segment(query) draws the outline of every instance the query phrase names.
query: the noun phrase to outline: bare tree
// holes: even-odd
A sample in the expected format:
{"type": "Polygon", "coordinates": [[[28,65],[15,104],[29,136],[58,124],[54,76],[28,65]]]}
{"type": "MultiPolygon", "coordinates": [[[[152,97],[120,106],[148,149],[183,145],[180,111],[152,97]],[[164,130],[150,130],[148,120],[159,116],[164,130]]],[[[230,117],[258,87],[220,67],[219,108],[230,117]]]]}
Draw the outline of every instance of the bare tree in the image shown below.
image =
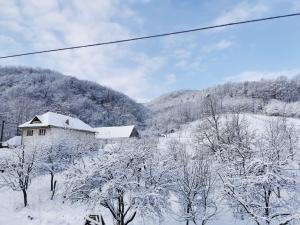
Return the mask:
{"type": "Polygon", "coordinates": [[[204,225],[216,215],[217,207],[214,197],[215,185],[215,177],[212,170],[210,158],[206,155],[187,153],[186,145],[177,141],[173,141],[169,143],[169,152],[173,157],[173,161],[169,163],[176,164],[176,176],[174,182],[173,190],[181,207],[179,215],[179,220],[184,220],[187,225],[191,222],[195,224],[200,224],[204,225]]]}
{"type": "Polygon", "coordinates": [[[287,224],[294,220],[297,214],[296,202],[297,196],[297,192],[295,184],[295,178],[289,169],[293,165],[290,153],[291,149],[290,140],[285,136],[287,135],[285,131],[288,125],[279,119],[275,121],[271,121],[262,134],[257,134],[256,138],[248,133],[242,122],[234,122],[235,126],[230,126],[226,128],[228,132],[232,134],[227,143],[221,145],[223,149],[220,164],[224,169],[219,171],[219,175],[224,184],[224,194],[230,204],[241,213],[247,215],[255,221],[257,225],[270,224],[276,224],[280,225],[287,224]]]}
{"type": "Polygon", "coordinates": [[[56,145],[44,146],[40,146],[38,147],[37,162],[37,166],[40,174],[41,173],[48,173],[50,176],[50,183],[51,199],[52,201],[56,192],[57,184],[57,180],[55,180],[55,176],[57,173],[62,171],[68,168],[70,163],[69,160],[70,156],[70,152],[67,146],[65,146],[62,144],[58,144],[56,145]]]}
{"type": "Polygon", "coordinates": [[[35,151],[31,151],[29,148],[25,150],[24,146],[13,150],[13,156],[11,159],[7,159],[4,163],[4,173],[1,174],[0,178],[1,186],[6,186],[10,187],[14,191],[21,191],[23,195],[23,200],[25,208],[28,204],[27,192],[30,184],[31,178],[33,172],[35,159],[35,151]]]}
{"type": "Polygon", "coordinates": [[[220,113],[221,103],[215,96],[208,94],[210,95],[207,95],[203,102],[203,113],[205,117],[204,116],[203,122],[199,124],[194,135],[195,136],[195,140],[198,144],[203,146],[211,150],[212,153],[215,153],[220,150],[219,145],[221,141],[222,137],[220,129],[221,123],[221,117],[220,113]]]}

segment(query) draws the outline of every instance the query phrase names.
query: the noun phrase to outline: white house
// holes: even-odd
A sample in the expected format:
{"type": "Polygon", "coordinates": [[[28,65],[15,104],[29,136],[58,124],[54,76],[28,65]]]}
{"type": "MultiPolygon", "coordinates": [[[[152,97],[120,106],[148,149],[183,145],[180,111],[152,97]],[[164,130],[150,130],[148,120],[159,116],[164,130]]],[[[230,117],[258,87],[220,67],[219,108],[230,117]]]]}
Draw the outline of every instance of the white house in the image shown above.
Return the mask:
{"type": "Polygon", "coordinates": [[[95,139],[95,130],[90,126],[79,119],[68,116],[55,113],[51,112],[47,112],[47,113],[40,115],[35,116],[34,118],[18,127],[21,129],[22,145],[41,145],[45,144],[49,145],[58,143],[62,141],[70,142],[75,140],[83,143],[95,139]]]}
{"type": "Polygon", "coordinates": [[[118,139],[135,137],[139,137],[139,134],[137,130],[134,125],[129,125],[131,126],[120,126],[106,127],[102,127],[94,128],[94,129],[96,132],[96,139],[102,139],[106,140],[111,139],[118,139]]]}

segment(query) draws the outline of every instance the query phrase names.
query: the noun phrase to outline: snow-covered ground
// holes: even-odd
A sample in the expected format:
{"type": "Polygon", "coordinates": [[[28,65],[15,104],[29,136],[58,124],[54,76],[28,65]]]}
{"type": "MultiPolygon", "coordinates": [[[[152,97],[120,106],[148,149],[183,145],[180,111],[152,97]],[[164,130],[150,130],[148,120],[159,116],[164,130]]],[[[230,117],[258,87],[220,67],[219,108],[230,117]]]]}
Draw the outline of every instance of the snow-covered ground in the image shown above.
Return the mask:
{"type": "MultiPolygon", "coordinates": [[[[63,199],[57,197],[52,201],[50,199],[51,193],[49,190],[49,176],[41,176],[34,179],[31,185],[28,193],[29,202],[29,206],[26,208],[23,207],[22,196],[21,192],[13,192],[12,190],[5,188],[0,189],[0,224],[3,225],[84,225],[84,217],[88,214],[100,214],[100,212],[92,210],[82,203],[73,204],[67,203],[63,203],[63,199]]],[[[185,223],[176,220],[176,216],[169,213],[163,220],[159,221],[158,219],[149,221],[142,218],[138,218],[131,224],[136,225],[182,225],[185,223]]],[[[229,210],[223,210],[218,216],[216,220],[210,223],[214,225],[253,225],[248,221],[243,221],[234,219],[229,210]]],[[[60,179],[58,176],[58,184],[60,179]]],[[[108,225],[112,225],[109,222],[108,225]]],[[[101,212],[102,216],[103,212],[101,212]]]]}
{"type": "MultiPolygon", "coordinates": [[[[100,212],[92,210],[87,206],[82,203],[73,204],[66,202],[63,203],[63,198],[57,195],[54,200],[50,200],[51,194],[49,187],[50,178],[47,174],[33,179],[28,192],[29,206],[26,208],[23,207],[22,196],[22,192],[15,192],[8,188],[4,188],[0,189],[0,225],[73,225],[84,225],[84,216],[88,214],[100,214],[100,212]]],[[[178,139],[183,142],[189,142],[192,138],[192,132],[199,123],[201,121],[196,121],[182,127],[181,131],[170,134],[165,137],[160,138],[160,148],[163,149],[169,140],[178,139]]],[[[216,219],[209,224],[214,225],[252,225],[252,221],[235,219],[232,214],[226,206],[222,207],[219,208],[224,208],[218,215],[216,219]]],[[[151,225],[151,224],[155,225],[159,224],[164,225],[183,225],[185,222],[180,222],[175,219],[175,216],[170,213],[162,220],[145,221],[147,220],[140,218],[133,222],[132,224],[139,225],[143,224],[151,225]]],[[[253,129],[261,130],[272,117],[257,115],[245,114],[244,117],[249,122],[249,126],[253,129]]],[[[0,157],[9,157],[10,151],[9,149],[2,149],[0,152],[0,157]]],[[[292,123],[296,127],[300,128],[300,119],[288,119],[288,122],[292,123]]],[[[58,181],[58,191],[63,187],[60,186],[62,177],[59,174],[56,178],[58,181]]],[[[176,202],[172,203],[176,208],[176,202]]]]}
{"type": "Polygon", "coordinates": [[[34,179],[31,184],[28,192],[29,206],[26,208],[23,207],[22,196],[22,192],[14,192],[10,189],[6,188],[2,188],[0,192],[0,224],[15,225],[57,225],[61,224],[70,225],[83,224],[83,216],[86,211],[85,207],[82,205],[71,205],[67,203],[63,204],[61,199],[50,200],[51,193],[49,190],[49,177],[45,176],[41,176],[34,179]]]}

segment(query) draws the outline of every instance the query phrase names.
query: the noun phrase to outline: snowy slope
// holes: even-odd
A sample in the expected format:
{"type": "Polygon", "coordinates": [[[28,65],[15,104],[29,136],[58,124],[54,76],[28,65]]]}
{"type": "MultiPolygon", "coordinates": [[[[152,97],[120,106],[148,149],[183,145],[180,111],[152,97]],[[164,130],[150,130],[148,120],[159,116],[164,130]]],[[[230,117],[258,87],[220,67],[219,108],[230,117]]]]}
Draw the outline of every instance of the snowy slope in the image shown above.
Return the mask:
{"type": "MultiPolygon", "coordinates": [[[[173,133],[167,134],[166,135],[166,136],[160,138],[160,143],[159,147],[162,149],[166,148],[169,141],[174,140],[178,140],[181,142],[188,143],[186,144],[192,143],[193,139],[193,133],[197,126],[202,122],[201,120],[197,120],[197,121],[182,125],[180,130],[173,133]]],[[[248,122],[249,128],[253,131],[259,132],[263,130],[266,125],[266,124],[272,120],[276,119],[276,117],[272,116],[268,116],[256,114],[241,114],[241,119],[243,118],[244,119],[248,122]]],[[[287,121],[294,126],[299,130],[300,130],[300,119],[292,118],[288,118],[287,121]]],[[[230,114],[226,115],[223,115],[223,120],[225,116],[229,116],[230,114]]]]}
{"type": "MultiPolygon", "coordinates": [[[[257,114],[250,114],[244,113],[246,114],[241,114],[240,117],[241,119],[245,119],[248,123],[250,129],[252,130],[259,131],[263,129],[267,123],[277,118],[277,117],[273,116],[269,116],[257,114]]],[[[168,139],[172,138],[184,140],[187,139],[191,139],[192,137],[193,130],[202,122],[201,120],[197,120],[187,124],[182,125],[180,130],[176,132],[168,134],[165,138],[163,137],[161,138],[162,142],[164,139],[168,139]]],[[[300,129],[300,119],[294,118],[287,118],[287,122],[294,125],[296,127],[300,129]]],[[[223,115],[223,118],[227,117],[225,116],[230,116],[230,114],[226,114],[228,115],[223,115]]]]}

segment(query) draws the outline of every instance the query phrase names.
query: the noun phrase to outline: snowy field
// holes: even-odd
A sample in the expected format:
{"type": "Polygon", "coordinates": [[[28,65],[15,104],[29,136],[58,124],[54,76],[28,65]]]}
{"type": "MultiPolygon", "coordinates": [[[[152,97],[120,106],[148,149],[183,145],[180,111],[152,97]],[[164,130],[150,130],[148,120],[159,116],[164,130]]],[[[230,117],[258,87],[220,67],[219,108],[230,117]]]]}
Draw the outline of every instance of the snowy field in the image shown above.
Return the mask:
{"type": "MultiPolygon", "coordinates": [[[[41,176],[33,179],[28,191],[29,206],[26,208],[23,207],[22,196],[22,192],[15,192],[8,188],[4,188],[0,189],[0,225],[84,225],[84,216],[88,214],[100,214],[101,213],[91,209],[86,205],[82,203],[72,204],[65,202],[63,198],[59,195],[55,196],[55,200],[50,200],[51,193],[49,189],[49,176],[41,176]]],[[[160,138],[160,142],[159,149],[164,150],[169,140],[175,139],[187,143],[191,142],[192,136],[192,132],[199,123],[199,121],[194,122],[184,126],[180,131],[170,134],[165,137],[160,138]]],[[[253,223],[247,220],[239,220],[233,217],[231,212],[224,205],[224,209],[219,212],[215,220],[212,221],[208,224],[215,225],[252,225],[253,223]]],[[[184,222],[177,221],[172,213],[168,213],[166,217],[160,220],[151,221],[140,218],[136,219],[132,224],[138,225],[140,224],[151,225],[151,224],[155,225],[159,224],[164,225],[182,225],[186,223],[184,222]]],[[[246,114],[245,117],[249,123],[251,129],[261,130],[265,125],[267,120],[273,119],[271,117],[246,114]]],[[[300,119],[288,119],[288,122],[299,128],[300,128],[300,119]]],[[[0,157],[9,157],[9,150],[2,150],[0,157]]],[[[58,186],[58,193],[61,188],[60,185],[62,177],[57,174],[58,186]]],[[[173,207],[176,208],[176,202],[173,202],[173,207]]],[[[112,224],[111,221],[107,221],[108,225],[112,224]]],[[[101,212],[105,216],[106,212],[101,212]]]]}

